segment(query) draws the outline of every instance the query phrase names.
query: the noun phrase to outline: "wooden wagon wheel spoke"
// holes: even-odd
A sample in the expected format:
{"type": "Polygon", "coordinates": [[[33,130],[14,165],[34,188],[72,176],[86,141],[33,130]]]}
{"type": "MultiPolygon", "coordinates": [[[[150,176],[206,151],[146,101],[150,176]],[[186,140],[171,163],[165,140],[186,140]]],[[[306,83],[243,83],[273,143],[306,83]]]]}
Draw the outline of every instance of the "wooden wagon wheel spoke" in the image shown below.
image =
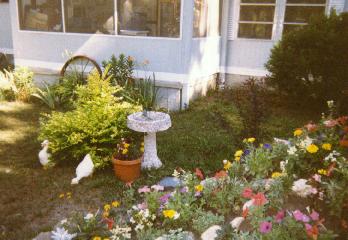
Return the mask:
{"type": "Polygon", "coordinates": [[[81,82],[85,82],[89,74],[95,69],[96,69],[101,76],[102,72],[99,66],[97,62],[93,60],[86,56],[79,55],[71,58],[65,63],[61,71],[61,76],[63,77],[67,74],[71,73],[72,72],[76,72],[81,81],[81,82]]]}

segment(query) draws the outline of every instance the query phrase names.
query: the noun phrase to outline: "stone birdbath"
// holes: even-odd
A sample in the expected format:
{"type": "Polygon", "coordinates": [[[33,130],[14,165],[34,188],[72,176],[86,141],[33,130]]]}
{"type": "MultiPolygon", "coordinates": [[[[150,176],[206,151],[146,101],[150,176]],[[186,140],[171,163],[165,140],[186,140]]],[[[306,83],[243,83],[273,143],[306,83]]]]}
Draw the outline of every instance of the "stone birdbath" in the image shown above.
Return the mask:
{"type": "Polygon", "coordinates": [[[157,155],[156,136],[156,132],[164,131],[171,127],[171,120],[169,115],[165,113],[160,112],[148,111],[146,115],[142,112],[137,112],[128,116],[127,119],[127,127],[135,131],[145,133],[144,142],[144,155],[143,160],[141,165],[143,169],[159,168],[162,166],[162,162],[160,160],[157,155]]]}

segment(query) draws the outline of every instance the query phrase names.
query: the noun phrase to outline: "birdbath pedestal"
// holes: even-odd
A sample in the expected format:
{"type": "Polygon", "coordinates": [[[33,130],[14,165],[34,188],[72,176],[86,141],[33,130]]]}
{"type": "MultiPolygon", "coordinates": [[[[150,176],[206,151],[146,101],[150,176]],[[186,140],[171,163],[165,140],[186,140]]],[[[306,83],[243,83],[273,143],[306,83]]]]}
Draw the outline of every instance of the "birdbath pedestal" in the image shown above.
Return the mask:
{"type": "Polygon", "coordinates": [[[157,155],[156,136],[156,132],[164,131],[171,127],[171,120],[169,115],[165,113],[149,111],[146,116],[141,112],[137,112],[128,116],[127,119],[127,124],[128,128],[138,132],[142,132],[146,133],[144,139],[144,153],[143,160],[141,165],[143,169],[160,168],[162,166],[162,162],[160,160],[157,155]]]}

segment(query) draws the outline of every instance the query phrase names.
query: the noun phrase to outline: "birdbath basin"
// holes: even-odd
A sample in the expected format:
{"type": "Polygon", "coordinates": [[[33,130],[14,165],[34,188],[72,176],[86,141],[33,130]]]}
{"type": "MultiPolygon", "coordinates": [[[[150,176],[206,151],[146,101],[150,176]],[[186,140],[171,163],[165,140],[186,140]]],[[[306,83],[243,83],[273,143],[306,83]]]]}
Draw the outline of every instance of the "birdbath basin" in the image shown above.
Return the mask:
{"type": "Polygon", "coordinates": [[[142,163],[142,169],[158,168],[162,166],[162,162],[160,160],[157,155],[156,136],[156,132],[164,131],[171,127],[171,120],[169,115],[165,113],[161,112],[148,111],[146,116],[144,116],[143,112],[137,112],[128,116],[127,119],[127,127],[135,131],[146,133],[144,139],[144,155],[142,163]]]}

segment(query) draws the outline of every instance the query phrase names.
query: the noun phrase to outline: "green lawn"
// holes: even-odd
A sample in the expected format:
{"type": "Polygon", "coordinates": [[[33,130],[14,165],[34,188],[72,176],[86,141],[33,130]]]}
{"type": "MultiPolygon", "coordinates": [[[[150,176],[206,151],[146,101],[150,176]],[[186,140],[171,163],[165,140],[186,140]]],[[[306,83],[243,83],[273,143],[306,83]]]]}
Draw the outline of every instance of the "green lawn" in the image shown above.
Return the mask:
{"type": "MultiPolygon", "coordinates": [[[[0,235],[0,239],[30,239],[42,231],[49,231],[59,221],[68,216],[74,211],[82,210],[87,211],[96,211],[100,205],[107,201],[119,199],[124,185],[114,177],[111,167],[97,172],[90,179],[84,179],[78,186],[71,186],[70,182],[74,175],[76,165],[59,166],[45,171],[40,165],[37,156],[41,144],[37,141],[40,113],[49,111],[45,108],[34,104],[14,103],[0,103],[0,235]],[[71,199],[59,198],[60,193],[72,192],[71,199]]],[[[207,174],[211,174],[220,167],[223,159],[231,159],[234,151],[241,145],[241,141],[247,131],[243,126],[243,120],[239,115],[238,110],[232,103],[230,96],[231,92],[227,91],[223,93],[213,93],[209,96],[195,101],[188,110],[172,114],[172,123],[173,127],[169,130],[158,134],[158,152],[165,166],[161,169],[143,173],[142,177],[135,183],[136,187],[145,184],[153,184],[164,176],[171,174],[174,168],[179,167],[191,170],[197,167],[201,168],[207,174]]],[[[291,134],[292,130],[310,120],[311,116],[300,111],[293,111],[281,105],[269,105],[271,111],[262,124],[262,131],[259,137],[266,141],[273,135],[283,137],[291,134]]]]}

